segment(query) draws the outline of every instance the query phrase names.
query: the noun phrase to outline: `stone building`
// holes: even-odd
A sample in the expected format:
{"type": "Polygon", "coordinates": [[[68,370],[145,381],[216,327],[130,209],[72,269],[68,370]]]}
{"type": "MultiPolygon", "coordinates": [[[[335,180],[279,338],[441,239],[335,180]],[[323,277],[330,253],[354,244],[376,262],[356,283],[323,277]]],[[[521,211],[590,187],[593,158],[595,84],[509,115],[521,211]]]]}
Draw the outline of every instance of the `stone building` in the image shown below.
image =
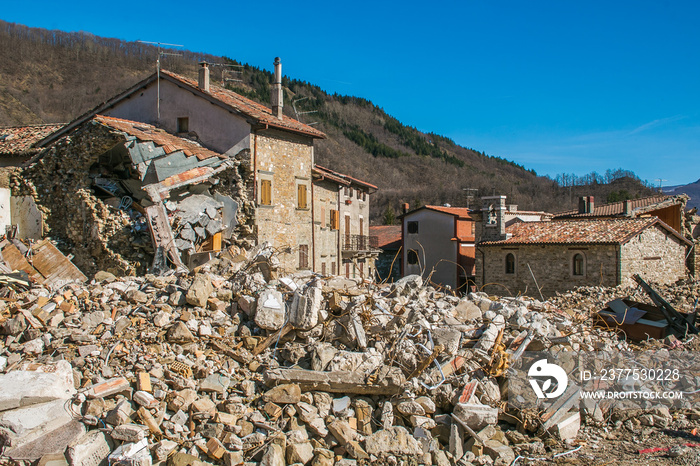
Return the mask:
{"type": "Polygon", "coordinates": [[[241,162],[208,149],[195,142],[175,136],[144,123],[97,115],[79,125],[55,140],[30,164],[16,180],[14,190],[17,198],[30,197],[40,208],[46,234],[55,239],[64,251],[72,253],[77,266],[89,275],[99,270],[107,270],[118,275],[143,274],[153,263],[157,252],[177,267],[197,265],[197,260],[206,260],[226,242],[237,235],[251,220],[240,214],[238,207],[245,195],[242,181],[237,169],[241,162]]]}
{"type": "MultiPolygon", "coordinates": [[[[244,190],[237,207],[243,216],[252,219],[252,223],[242,221],[236,239],[245,245],[268,243],[276,250],[284,272],[312,268],[313,233],[311,211],[311,181],[314,162],[314,140],[326,137],[323,133],[283,114],[283,96],[281,84],[281,64],[275,59],[275,81],[272,92],[273,108],[268,108],[233,92],[210,83],[208,65],[202,62],[197,81],[163,70],[152,75],[70,123],[40,143],[46,148],[96,115],[103,115],[152,125],[167,133],[198,142],[203,146],[236,162],[244,190]]],[[[170,165],[176,171],[182,167],[170,165]]]]}
{"type": "Polygon", "coordinates": [[[427,205],[401,215],[402,225],[402,275],[418,274],[430,279],[432,283],[467,292],[467,284],[474,279],[475,226],[470,210],[466,208],[427,205]]]}
{"type": "Polygon", "coordinates": [[[601,286],[612,287],[629,282],[636,273],[648,281],[658,283],[671,283],[686,276],[685,257],[688,249],[692,244],[668,225],[656,217],[591,219],[586,218],[536,222],[519,222],[506,227],[500,210],[505,208],[505,196],[501,202],[491,203],[492,209],[484,208],[477,216],[477,235],[480,239],[476,248],[476,283],[488,293],[514,295],[521,293],[540,298],[540,292],[545,299],[557,293],[581,286],[601,286]]]}
{"type": "Polygon", "coordinates": [[[678,232],[682,233],[684,211],[689,197],[684,194],[672,196],[660,194],[642,198],[604,204],[596,204],[594,196],[579,197],[579,209],[554,214],[553,219],[586,218],[619,218],[623,217],[632,218],[644,216],[655,216],[678,232]]]}
{"type": "Polygon", "coordinates": [[[374,278],[375,270],[375,262],[380,252],[375,238],[369,235],[369,222],[370,196],[379,189],[374,185],[315,164],[313,188],[315,226],[314,230],[315,256],[315,270],[324,274],[337,274],[352,278],[374,278]]]}

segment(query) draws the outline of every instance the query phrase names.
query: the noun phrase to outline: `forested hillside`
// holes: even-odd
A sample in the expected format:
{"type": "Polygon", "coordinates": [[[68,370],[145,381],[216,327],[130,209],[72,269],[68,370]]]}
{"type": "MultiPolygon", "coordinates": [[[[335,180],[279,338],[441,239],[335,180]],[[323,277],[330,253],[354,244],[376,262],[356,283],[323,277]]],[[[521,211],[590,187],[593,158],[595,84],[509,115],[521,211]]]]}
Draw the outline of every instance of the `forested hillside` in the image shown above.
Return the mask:
{"type": "MultiPolygon", "coordinates": [[[[457,145],[451,140],[437,134],[424,133],[390,116],[391,109],[381,109],[362,97],[331,95],[312,84],[284,77],[285,113],[325,132],[329,139],[317,142],[316,163],[378,185],[381,190],[372,198],[372,222],[378,224],[389,209],[398,213],[401,203],[409,203],[412,208],[425,204],[467,205],[467,194],[472,195],[471,207],[484,195],[506,194],[509,204],[518,204],[520,209],[558,211],[574,208],[578,195],[594,195],[601,202],[648,195],[652,190],[625,170],[608,171],[605,175],[592,174],[586,177],[563,176],[555,180],[539,176],[524,167],[502,158],[457,145]]],[[[154,72],[158,49],[152,45],[98,37],[89,34],[42,30],[0,21],[0,126],[67,122],[154,72]]],[[[236,76],[241,81],[227,81],[227,86],[240,93],[269,105],[271,73],[244,64],[236,76]]],[[[237,64],[235,58],[219,57],[184,50],[181,56],[162,56],[162,68],[195,78],[198,61],[237,64]]],[[[211,79],[221,81],[221,67],[214,67],[211,79]]]]}

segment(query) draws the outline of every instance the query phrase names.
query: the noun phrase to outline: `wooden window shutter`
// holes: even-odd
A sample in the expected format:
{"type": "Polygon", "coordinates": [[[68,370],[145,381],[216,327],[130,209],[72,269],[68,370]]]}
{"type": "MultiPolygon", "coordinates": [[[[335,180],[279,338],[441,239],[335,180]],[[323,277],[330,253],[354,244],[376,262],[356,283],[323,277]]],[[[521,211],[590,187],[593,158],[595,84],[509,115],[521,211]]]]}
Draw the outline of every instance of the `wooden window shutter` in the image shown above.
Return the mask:
{"type": "Polygon", "coordinates": [[[339,230],[340,225],[339,224],[339,218],[340,220],[339,211],[337,210],[331,210],[331,228],[335,230],[339,230]]]}
{"type": "Polygon", "coordinates": [[[307,186],[304,184],[299,184],[298,187],[298,208],[303,209],[307,208],[307,186]]]}
{"type": "Polygon", "coordinates": [[[272,205],[271,198],[271,180],[267,180],[263,179],[261,180],[260,201],[260,205],[272,205]]]}

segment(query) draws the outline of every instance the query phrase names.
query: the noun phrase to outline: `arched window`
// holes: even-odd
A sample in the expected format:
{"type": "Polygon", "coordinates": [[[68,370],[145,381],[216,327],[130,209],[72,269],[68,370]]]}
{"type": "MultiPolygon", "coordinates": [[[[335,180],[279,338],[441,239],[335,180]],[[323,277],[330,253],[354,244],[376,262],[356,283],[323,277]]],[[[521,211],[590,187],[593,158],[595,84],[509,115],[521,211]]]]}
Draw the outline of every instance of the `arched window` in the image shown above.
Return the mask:
{"type": "Polygon", "coordinates": [[[505,273],[508,274],[515,274],[515,258],[514,254],[510,253],[509,252],[506,256],[505,261],[505,273]]]}
{"type": "Polygon", "coordinates": [[[416,250],[409,250],[407,254],[407,263],[413,265],[418,264],[418,255],[416,250]]]}
{"type": "Polygon", "coordinates": [[[585,271],[585,263],[584,256],[580,253],[576,253],[573,257],[573,263],[572,261],[573,269],[573,275],[578,276],[583,276],[585,271]]]}

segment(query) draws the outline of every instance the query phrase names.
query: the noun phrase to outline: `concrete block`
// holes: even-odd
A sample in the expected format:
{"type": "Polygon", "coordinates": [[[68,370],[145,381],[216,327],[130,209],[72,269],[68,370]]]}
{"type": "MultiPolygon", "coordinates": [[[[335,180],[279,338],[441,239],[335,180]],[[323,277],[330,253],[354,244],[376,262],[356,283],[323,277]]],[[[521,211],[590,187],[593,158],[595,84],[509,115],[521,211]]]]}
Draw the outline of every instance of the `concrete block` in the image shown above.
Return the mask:
{"type": "Polygon", "coordinates": [[[306,289],[303,294],[295,292],[290,314],[290,321],[295,328],[303,330],[309,330],[313,328],[318,324],[319,318],[319,313],[323,297],[320,282],[317,282],[306,289]]]}
{"type": "Polygon", "coordinates": [[[453,410],[453,416],[457,416],[462,421],[471,428],[476,431],[480,430],[488,425],[495,425],[498,420],[498,409],[489,406],[471,403],[458,403],[453,410]]]}
{"type": "Polygon", "coordinates": [[[555,425],[552,429],[557,437],[559,437],[562,441],[573,440],[575,439],[579,431],[581,424],[580,411],[576,411],[571,413],[561,421],[555,425]]]}
{"type": "Polygon", "coordinates": [[[148,447],[148,440],[144,438],[138,442],[132,443],[125,443],[121,445],[112,453],[108,456],[109,464],[119,464],[125,466],[151,466],[152,460],[148,447]]]}
{"type": "Polygon", "coordinates": [[[378,431],[371,435],[367,436],[365,443],[366,452],[370,455],[380,456],[389,454],[402,455],[423,455],[423,450],[422,446],[404,427],[398,426],[394,426],[390,428],[378,431]]]}
{"type": "Polygon", "coordinates": [[[138,442],[146,437],[148,433],[148,429],[144,426],[133,424],[123,424],[114,428],[110,433],[110,435],[113,439],[128,442],[134,443],[138,442]]]}
{"type": "Polygon", "coordinates": [[[107,465],[107,460],[111,450],[110,444],[104,433],[98,430],[94,430],[87,433],[68,446],[66,450],[66,456],[69,462],[70,466],[103,466],[107,465]]]}
{"type": "Polygon", "coordinates": [[[15,371],[0,375],[0,411],[56,400],[66,400],[71,398],[76,392],[74,385],[72,366],[66,361],[60,361],[55,364],[40,366],[37,370],[29,371],[25,370],[15,371]]]}
{"type": "Polygon", "coordinates": [[[193,305],[193,306],[206,307],[207,300],[213,292],[213,286],[210,277],[205,274],[197,274],[187,292],[186,299],[187,303],[193,305]]]}
{"type": "Polygon", "coordinates": [[[257,307],[255,317],[255,323],[261,328],[269,330],[279,330],[284,325],[285,319],[285,304],[282,294],[277,290],[268,288],[261,293],[257,303],[257,307]]]}

